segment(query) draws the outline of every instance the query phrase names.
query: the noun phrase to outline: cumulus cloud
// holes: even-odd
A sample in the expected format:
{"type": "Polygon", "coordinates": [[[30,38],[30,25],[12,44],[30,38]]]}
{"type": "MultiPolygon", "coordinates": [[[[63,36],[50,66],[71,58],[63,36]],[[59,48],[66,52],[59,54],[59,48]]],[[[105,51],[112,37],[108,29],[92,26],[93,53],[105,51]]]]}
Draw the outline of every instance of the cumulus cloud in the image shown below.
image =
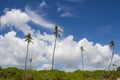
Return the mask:
{"type": "MultiPolygon", "coordinates": [[[[28,23],[30,21],[32,21],[36,24],[40,25],[40,27],[43,27],[53,30],[55,25],[57,24],[51,23],[48,21],[47,21],[41,16],[37,14],[29,8],[27,6],[25,9],[26,12],[23,12],[19,9],[15,9],[7,10],[9,9],[5,10],[5,15],[2,15],[0,18],[0,26],[1,24],[0,28],[11,27],[9,28],[14,27],[19,30],[23,32],[24,32],[24,34],[30,33],[29,32],[33,34],[35,31],[28,23]]],[[[62,28],[59,27],[61,31],[63,31],[62,28]]]]}
{"type": "MultiPolygon", "coordinates": [[[[26,46],[27,44],[24,39],[23,39],[16,37],[16,33],[15,31],[11,31],[11,32],[6,33],[4,36],[0,35],[0,46],[1,44],[0,48],[1,52],[0,50],[1,59],[0,57],[1,62],[0,65],[3,66],[7,67],[10,66],[15,66],[19,67],[18,66],[23,68],[24,67],[24,63],[26,52],[26,46]]],[[[34,44],[30,44],[29,53],[29,57],[28,59],[32,58],[33,60],[33,64],[35,65],[34,68],[37,65],[42,64],[48,61],[50,58],[46,56],[45,58],[43,55],[43,54],[47,54],[48,52],[47,48],[46,50],[47,43],[42,40],[40,42],[38,38],[33,37],[34,41],[33,40],[34,44]],[[38,45],[40,44],[41,46],[38,45]]]]}
{"type": "Polygon", "coordinates": [[[18,9],[12,9],[10,10],[5,12],[5,15],[2,15],[0,19],[1,27],[6,27],[7,26],[8,27],[13,26],[18,29],[24,32],[25,33],[31,32],[32,31],[32,32],[34,31],[30,30],[32,28],[27,24],[30,19],[28,15],[20,10],[18,9]]]}
{"type": "Polygon", "coordinates": [[[17,65],[15,66],[21,65],[21,63],[23,59],[20,58],[24,56],[24,49],[22,50],[20,49],[25,48],[23,46],[25,45],[21,43],[24,42],[24,41],[14,36],[17,34],[14,32],[10,32],[4,35],[4,36],[0,35],[0,46],[1,44],[0,48],[1,52],[0,50],[0,55],[1,59],[0,57],[1,62],[0,65],[6,67],[10,66],[11,65],[17,65]]]}
{"type": "MultiPolygon", "coordinates": [[[[77,42],[72,38],[75,38],[71,35],[61,40],[57,40],[57,43],[55,55],[55,68],[64,70],[67,71],[73,71],[77,69],[81,69],[81,55],[80,46],[83,46],[85,50],[84,53],[84,65],[86,70],[102,69],[106,69],[108,66],[110,59],[112,53],[108,45],[103,45],[105,46],[100,45],[99,43],[95,44],[94,43],[89,41],[85,38],[84,38],[77,42]],[[57,65],[63,66],[60,69],[59,67],[57,65]]],[[[24,68],[24,63],[26,52],[26,47],[27,43],[22,39],[18,37],[16,37],[16,32],[14,31],[13,31],[6,33],[4,36],[0,35],[0,58],[1,62],[0,65],[4,67],[13,66],[24,68]]],[[[35,34],[38,36],[33,36],[33,40],[34,44],[31,43],[29,47],[28,67],[29,69],[29,59],[31,58],[33,59],[32,63],[34,68],[38,70],[45,69],[50,69],[51,67],[51,63],[52,55],[54,40],[54,36],[46,33],[42,34],[38,33],[35,34]]],[[[120,56],[116,54],[115,54],[113,59],[113,63],[119,65],[120,65],[119,60],[120,60],[120,56]]]]}

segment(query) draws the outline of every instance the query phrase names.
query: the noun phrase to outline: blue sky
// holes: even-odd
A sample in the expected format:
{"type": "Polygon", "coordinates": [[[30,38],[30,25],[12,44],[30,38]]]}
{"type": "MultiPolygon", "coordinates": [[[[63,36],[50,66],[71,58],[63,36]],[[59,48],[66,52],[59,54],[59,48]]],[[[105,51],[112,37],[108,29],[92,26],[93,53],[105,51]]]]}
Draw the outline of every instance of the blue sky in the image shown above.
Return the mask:
{"type": "MultiPolygon", "coordinates": [[[[40,34],[44,36],[44,32],[49,35],[53,33],[53,29],[52,31],[54,25],[58,25],[63,31],[61,39],[63,40],[72,35],[73,39],[71,40],[78,43],[83,39],[87,39],[89,41],[87,42],[92,42],[94,47],[96,44],[100,44],[102,47],[106,45],[108,46],[108,43],[112,40],[116,41],[115,42],[115,53],[116,55],[120,55],[120,49],[119,51],[120,43],[119,31],[120,29],[120,9],[119,11],[120,5],[119,6],[120,1],[118,0],[51,0],[53,1],[49,0],[0,0],[1,5],[0,6],[0,15],[1,17],[5,15],[7,14],[7,12],[12,11],[12,8],[14,13],[16,10],[20,10],[20,13],[24,13],[27,14],[28,17],[24,16],[27,18],[25,19],[27,26],[25,27],[32,27],[30,28],[34,31],[29,30],[34,33],[40,30],[40,34]]],[[[0,33],[2,36],[8,33],[8,32],[15,31],[18,38],[23,38],[26,33],[30,31],[25,28],[20,28],[20,25],[24,25],[22,24],[22,20],[21,18],[21,23],[19,23],[19,19],[18,17],[18,22],[14,23],[11,16],[11,19],[4,23],[4,21],[2,21],[2,17],[1,20],[0,33]],[[9,27],[5,27],[7,26],[5,25],[9,23],[14,25],[9,25],[9,27]],[[4,25],[4,29],[3,27],[4,25]]],[[[8,19],[10,17],[9,15],[8,19]]]]}
{"type": "Polygon", "coordinates": [[[43,14],[46,14],[45,18],[52,22],[54,22],[60,25],[61,25],[64,30],[65,36],[69,35],[70,34],[74,35],[75,40],[79,40],[81,38],[86,37],[90,40],[97,42],[100,42],[101,44],[105,44],[111,40],[119,41],[119,37],[117,37],[119,32],[120,13],[119,9],[120,7],[119,3],[120,1],[118,0],[115,1],[111,0],[91,0],[93,1],[85,0],[71,1],[59,0],[55,1],[57,0],[52,1],[50,0],[46,0],[47,7],[46,7],[41,10],[39,6],[38,8],[39,4],[43,1],[39,0],[29,0],[24,1],[10,0],[1,0],[2,5],[0,5],[0,9],[1,9],[0,13],[1,15],[5,13],[3,12],[5,8],[9,8],[9,9],[13,8],[20,9],[23,11],[25,11],[25,7],[28,6],[35,10],[38,10],[38,15],[40,11],[42,15],[43,14]],[[71,14],[72,15],[63,16],[65,17],[60,17],[64,12],[68,13],[67,12],[71,14]],[[57,12],[57,9],[60,5],[61,8],[61,6],[64,8],[57,12]]]}

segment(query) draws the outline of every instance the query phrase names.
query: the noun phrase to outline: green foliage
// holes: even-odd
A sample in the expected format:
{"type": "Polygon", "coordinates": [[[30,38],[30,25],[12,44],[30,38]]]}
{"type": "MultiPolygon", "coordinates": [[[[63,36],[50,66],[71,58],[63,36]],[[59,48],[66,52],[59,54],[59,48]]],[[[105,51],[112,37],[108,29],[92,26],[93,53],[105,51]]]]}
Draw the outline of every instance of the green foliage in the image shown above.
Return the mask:
{"type": "Polygon", "coordinates": [[[0,80],[8,80],[6,79],[13,80],[116,80],[118,76],[119,78],[120,76],[120,74],[116,71],[107,71],[103,70],[89,71],[85,71],[77,70],[73,72],[67,72],[56,70],[50,71],[52,70],[42,70],[38,71],[34,70],[27,70],[27,71],[19,69],[12,67],[11,67],[4,69],[0,69],[0,80]]]}
{"type": "Polygon", "coordinates": [[[120,66],[117,68],[117,72],[119,72],[120,74],[120,66]]]}

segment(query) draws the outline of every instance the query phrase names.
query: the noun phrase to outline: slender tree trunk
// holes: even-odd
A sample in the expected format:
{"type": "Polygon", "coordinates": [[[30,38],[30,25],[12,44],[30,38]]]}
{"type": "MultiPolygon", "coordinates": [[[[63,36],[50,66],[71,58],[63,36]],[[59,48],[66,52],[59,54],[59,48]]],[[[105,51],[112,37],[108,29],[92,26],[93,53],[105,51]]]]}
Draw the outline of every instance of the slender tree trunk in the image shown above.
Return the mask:
{"type": "Polygon", "coordinates": [[[32,61],[30,61],[30,70],[32,70],[32,61]]]}
{"type": "Polygon", "coordinates": [[[112,49],[112,54],[111,59],[109,64],[108,69],[109,70],[112,63],[113,58],[114,54],[114,46],[112,49]]]}
{"type": "Polygon", "coordinates": [[[26,71],[27,63],[28,54],[29,46],[29,42],[27,45],[27,49],[25,61],[25,69],[26,71]]]}
{"type": "Polygon", "coordinates": [[[84,70],[84,66],[83,57],[83,50],[82,52],[82,70],[84,70]]]}
{"type": "Polygon", "coordinates": [[[52,66],[51,70],[53,70],[54,64],[54,57],[56,45],[56,38],[55,36],[55,41],[53,51],[52,62],[52,66]]]}

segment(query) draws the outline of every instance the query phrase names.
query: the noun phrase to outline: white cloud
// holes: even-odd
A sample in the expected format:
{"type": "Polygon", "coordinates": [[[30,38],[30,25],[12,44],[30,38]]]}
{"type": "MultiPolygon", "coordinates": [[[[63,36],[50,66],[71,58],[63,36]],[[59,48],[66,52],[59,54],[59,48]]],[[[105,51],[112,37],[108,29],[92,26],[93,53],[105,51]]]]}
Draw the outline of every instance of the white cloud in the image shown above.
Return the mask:
{"type": "Polygon", "coordinates": [[[74,13],[73,12],[73,8],[72,7],[63,5],[64,4],[57,3],[57,7],[58,5],[57,10],[57,11],[60,15],[60,17],[75,17],[74,13]]]}
{"type": "MultiPolygon", "coordinates": [[[[27,44],[24,39],[19,39],[21,38],[16,37],[16,32],[12,31],[8,33],[6,33],[3,37],[1,34],[0,39],[0,51],[1,49],[0,53],[1,59],[0,57],[1,62],[0,64],[2,67],[15,66],[22,68],[24,67],[24,63],[26,52],[26,46],[27,44]]],[[[28,59],[32,58],[33,60],[32,64],[36,65],[32,67],[35,67],[40,64],[43,63],[47,62],[50,58],[46,56],[47,57],[43,57],[43,54],[47,54],[48,52],[46,45],[47,47],[47,43],[41,40],[39,41],[40,40],[36,38],[38,37],[33,37],[34,41],[33,40],[34,44],[30,44],[29,51],[29,57],[28,59]]]]}
{"type": "MultiPolygon", "coordinates": [[[[60,68],[66,71],[73,71],[77,69],[81,69],[81,55],[80,46],[83,46],[85,51],[84,52],[84,63],[85,69],[93,70],[96,69],[106,69],[108,66],[110,59],[112,53],[108,45],[104,45],[98,44],[100,43],[94,44],[94,43],[89,41],[85,38],[82,39],[78,41],[79,42],[74,41],[74,37],[71,35],[69,35],[61,40],[57,40],[56,50],[55,55],[55,68],[58,68],[57,64],[63,66],[60,68]]],[[[2,67],[15,66],[22,68],[24,68],[24,63],[26,52],[26,45],[27,43],[22,39],[18,37],[16,37],[16,32],[14,31],[10,31],[3,36],[3,35],[0,35],[0,59],[1,63],[0,64],[2,67]]],[[[53,49],[54,43],[54,35],[48,34],[47,33],[41,34],[38,30],[38,32],[32,34],[36,36],[33,36],[34,44],[30,44],[29,51],[29,57],[28,59],[32,58],[33,62],[32,60],[33,67],[34,67],[37,69],[50,69],[52,56],[53,49]]],[[[31,20],[38,24],[43,26],[44,27],[52,29],[54,24],[49,23],[33,12],[34,11],[28,10],[27,14],[23,12],[19,11],[21,10],[12,9],[11,11],[7,11],[6,14],[1,17],[2,26],[9,24],[13,25],[18,29],[25,32],[33,30],[34,29],[30,29],[30,26],[26,23],[30,20],[31,20]],[[24,27],[20,26],[22,25],[26,26],[24,27]],[[52,26],[47,26],[50,25],[52,26]],[[19,18],[19,22],[18,20],[19,18]]],[[[115,54],[113,59],[113,63],[119,65],[120,65],[120,56],[116,54],[115,54]]]]}
{"type": "MultiPolygon", "coordinates": [[[[30,20],[34,22],[36,24],[40,25],[42,27],[49,28],[47,29],[53,30],[55,25],[57,25],[52,23],[51,23],[46,20],[41,16],[35,13],[34,11],[30,10],[30,8],[26,7],[25,10],[27,12],[22,12],[21,10],[17,9],[13,9],[5,11],[5,15],[3,15],[0,17],[0,21],[1,25],[0,28],[10,27],[11,29],[14,25],[15,28],[23,32],[24,32],[24,34],[30,33],[29,32],[33,34],[35,31],[29,24],[28,26],[28,23],[30,20]]],[[[62,28],[59,27],[61,31],[63,31],[62,28]]]]}
{"type": "MultiPolygon", "coordinates": [[[[0,19],[1,23],[0,21],[1,24],[1,27],[6,27],[7,24],[8,27],[13,26],[18,29],[24,32],[25,33],[27,33],[31,31],[30,29],[32,28],[27,24],[30,19],[28,15],[20,10],[18,9],[12,9],[10,10],[5,12],[5,15],[2,15],[0,19]]],[[[33,32],[33,31],[32,30],[32,32],[33,32]]]]}
{"type": "Polygon", "coordinates": [[[34,11],[30,10],[30,8],[26,7],[25,10],[27,14],[33,22],[37,24],[42,26],[43,27],[47,28],[52,29],[54,28],[55,24],[49,22],[43,19],[43,17],[35,13],[34,11]]]}
{"type": "MultiPolygon", "coordinates": [[[[55,55],[55,68],[64,69],[62,70],[69,71],[73,71],[77,69],[81,69],[81,55],[80,46],[83,46],[85,50],[84,53],[84,63],[85,69],[89,70],[100,69],[106,69],[108,66],[111,55],[111,51],[108,45],[103,45],[105,46],[100,45],[99,43],[95,44],[94,43],[89,41],[85,38],[84,38],[77,42],[75,41],[74,40],[72,35],[69,36],[61,40],[58,40],[57,43],[55,55]],[[62,67],[60,68],[56,65],[61,65],[62,67]]],[[[24,68],[24,63],[26,52],[26,47],[27,43],[23,39],[16,37],[16,33],[15,31],[11,31],[11,32],[5,34],[4,36],[0,35],[0,59],[1,63],[0,64],[2,67],[15,66],[22,68],[24,68]]],[[[33,36],[34,44],[31,43],[29,49],[29,55],[28,60],[29,60],[31,57],[33,61],[32,60],[33,67],[38,70],[45,69],[50,69],[51,67],[51,63],[52,55],[54,40],[54,36],[46,33],[43,34],[37,33],[33,36]]],[[[120,56],[116,54],[115,54],[113,59],[113,63],[119,65],[120,65],[120,56]]],[[[28,61],[28,65],[29,65],[29,61],[28,61]]],[[[112,66],[111,68],[113,68],[112,66]]]]}
{"type": "MultiPolygon", "coordinates": [[[[50,8],[46,2],[44,1],[46,0],[41,0],[43,1],[39,4],[38,8],[40,8],[36,11],[38,12],[40,16],[47,16],[49,13],[50,8]]],[[[28,9],[28,6],[27,7],[28,9]]],[[[29,9],[30,11],[30,8],[29,9]]]]}
{"type": "Polygon", "coordinates": [[[9,8],[5,8],[4,11],[5,13],[10,10],[9,8]]]}
{"type": "Polygon", "coordinates": [[[60,12],[61,10],[60,6],[59,8],[58,6],[57,12],[60,12]]]}
{"type": "Polygon", "coordinates": [[[74,15],[68,12],[66,12],[60,15],[62,17],[74,17],[74,15]]]}
{"type": "Polygon", "coordinates": [[[39,6],[40,7],[42,8],[47,6],[47,3],[43,0],[42,1],[39,6]]]}
{"type": "Polygon", "coordinates": [[[41,66],[36,70],[50,70],[51,68],[51,64],[44,64],[41,66]]]}
{"type": "Polygon", "coordinates": [[[23,51],[24,53],[24,49],[23,48],[25,48],[22,46],[25,46],[21,43],[23,42],[24,42],[24,41],[14,36],[17,34],[14,32],[10,32],[6,34],[5,35],[5,36],[0,35],[0,46],[1,44],[0,49],[1,50],[0,53],[1,59],[0,57],[1,62],[0,65],[3,66],[8,67],[6,66],[13,65],[17,65],[15,66],[20,65],[21,65],[21,62],[23,60],[20,58],[24,56],[23,51]],[[21,49],[20,51],[20,47],[22,50],[23,49],[22,51],[21,49]],[[21,59],[21,61],[20,60],[21,59]]]}

